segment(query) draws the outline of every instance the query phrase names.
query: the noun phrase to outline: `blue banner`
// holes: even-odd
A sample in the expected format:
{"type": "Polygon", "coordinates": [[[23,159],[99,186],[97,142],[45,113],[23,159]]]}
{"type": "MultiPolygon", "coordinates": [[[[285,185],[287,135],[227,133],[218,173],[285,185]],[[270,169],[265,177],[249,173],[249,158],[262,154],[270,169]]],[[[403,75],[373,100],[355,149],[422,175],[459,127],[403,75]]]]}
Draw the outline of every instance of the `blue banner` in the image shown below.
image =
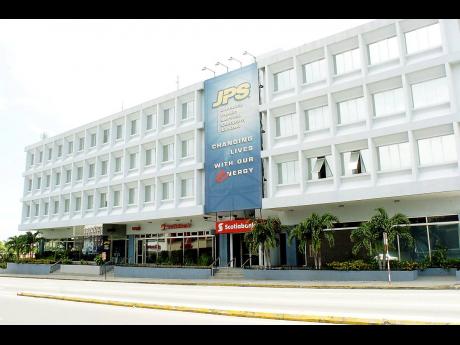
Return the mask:
{"type": "Polygon", "coordinates": [[[261,141],[261,133],[259,113],[259,96],[258,73],[256,63],[205,81],[204,86],[205,144],[205,203],[204,208],[206,213],[261,208],[262,204],[261,141]]]}

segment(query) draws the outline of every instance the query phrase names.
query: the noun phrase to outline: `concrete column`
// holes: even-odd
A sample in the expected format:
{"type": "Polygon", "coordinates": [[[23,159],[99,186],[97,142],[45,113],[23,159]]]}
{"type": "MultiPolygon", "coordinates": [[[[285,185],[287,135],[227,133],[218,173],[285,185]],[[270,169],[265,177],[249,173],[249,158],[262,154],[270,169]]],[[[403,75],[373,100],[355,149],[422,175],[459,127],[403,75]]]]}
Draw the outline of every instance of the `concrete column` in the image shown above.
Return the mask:
{"type": "Polygon", "coordinates": [[[219,237],[219,256],[220,260],[219,262],[219,266],[224,267],[228,264],[228,252],[227,247],[228,239],[228,235],[224,234],[225,235],[218,235],[219,237]]]}

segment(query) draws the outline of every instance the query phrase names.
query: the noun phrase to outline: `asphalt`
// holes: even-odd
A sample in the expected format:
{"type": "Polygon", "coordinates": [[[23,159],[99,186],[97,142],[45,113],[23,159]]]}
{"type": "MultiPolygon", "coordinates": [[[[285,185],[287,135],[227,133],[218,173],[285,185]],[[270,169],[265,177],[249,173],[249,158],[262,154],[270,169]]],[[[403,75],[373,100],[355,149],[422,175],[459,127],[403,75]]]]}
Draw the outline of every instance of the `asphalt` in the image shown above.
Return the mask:
{"type": "Polygon", "coordinates": [[[137,278],[115,277],[111,271],[105,276],[97,276],[66,274],[31,275],[4,273],[0,273],[0,277],[47,279],[86,281],[101,281],[127,283],[161,284],[172,285],[222,286],[255,287],[280,288],[293,288],[354,289],[406,289],[429,290],[441,290],[460,289],[460,281],[457,281],[455,276],[432,276],[418,277],[415,281],[399,282],[365,281],[298,281],[276,280],[241,280],[219,279],[166,279],[144,278],[137,278]]]}

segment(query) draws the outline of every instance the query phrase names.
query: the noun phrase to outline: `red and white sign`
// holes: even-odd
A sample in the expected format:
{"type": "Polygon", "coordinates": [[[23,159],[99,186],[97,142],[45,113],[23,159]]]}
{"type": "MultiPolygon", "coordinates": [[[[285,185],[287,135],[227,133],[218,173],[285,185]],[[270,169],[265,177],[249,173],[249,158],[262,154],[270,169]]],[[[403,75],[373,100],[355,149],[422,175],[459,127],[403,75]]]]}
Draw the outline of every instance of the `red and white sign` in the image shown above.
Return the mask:
{"type": "Polygon", "coordinates": [[[141,230],[141,226],[132,226],[131,230],[132,228],[132,231],[137,231],[141,230]]]}
{"type": "Polygon", "coordinates": [[[179,223],[169,224],[163,223],[165,224],[161,224],[161,230],[173,229],[186,228],[191,228],[192,224],[190,223],[179,223]]]}
{"type": "Polygon", "coordinates": [[[249,219],[245,219],[241,220],[236,220],[222,221],[216,222],[216,233],[218,234],[235,233],[239,233],[250,232],[253,228],[253,221],[249,219]]]}

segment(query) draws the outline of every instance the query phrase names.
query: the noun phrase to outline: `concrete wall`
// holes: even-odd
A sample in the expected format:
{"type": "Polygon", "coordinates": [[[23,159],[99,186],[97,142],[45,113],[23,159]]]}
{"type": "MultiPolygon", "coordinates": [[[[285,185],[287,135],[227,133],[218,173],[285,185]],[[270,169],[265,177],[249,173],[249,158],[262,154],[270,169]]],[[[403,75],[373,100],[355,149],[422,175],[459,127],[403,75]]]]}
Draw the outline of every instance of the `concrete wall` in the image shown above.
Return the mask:
{"type": "Polygon", "coordinates": [[[172,279],[206,279],[210,278],[211,274],[211,269],[181,268],[170,268],[148,267],[137,267],[119,266],[115,266],[113,271],[115,277],[149,278],[172,279]]]}
{"type": "MultiPolygon", "coordinates": [[[[324,270],[320,271],[308,270],[269,270],[248,269],[244,270],[244,279],[285,280],[319,281],[388,281],[388,273],[385,271],[340,271],[324,270]]],[[[419,271],[393,271],[391,274],[391,281],[412,281],[416,279],[419,271]]]]}
{"type": "MultiPolygon", "coordinates": [[[[102,268],[101,266],[91,265],[80,265],[76,264],[78,265],[60,265],[60,269],[59,273],[77,274],[86,275],[98,275],[102,274],[102,268]]],[[[109,267],[106,268],[109,269],[109,267]]]]}
{"type": "Polygon", "coordinates": [[[456,273],[456,280],[460,282],[460,270],[457,270],[456,273]]]}
{"type": "Polygon", "coordinates": [[[447,269],[439,268],[427,268],[427,269],[419,271],[419,276],[455,276],[457,270],[454,268],[447,269]]]}
{"type": "Polygon", "coordinates": [[[50,274],[50,269],[52,265],[50,264],[25,264],[7,263],[7,272],[5,273],[24,274],[36,274],[41,275],[50,274]]]}

